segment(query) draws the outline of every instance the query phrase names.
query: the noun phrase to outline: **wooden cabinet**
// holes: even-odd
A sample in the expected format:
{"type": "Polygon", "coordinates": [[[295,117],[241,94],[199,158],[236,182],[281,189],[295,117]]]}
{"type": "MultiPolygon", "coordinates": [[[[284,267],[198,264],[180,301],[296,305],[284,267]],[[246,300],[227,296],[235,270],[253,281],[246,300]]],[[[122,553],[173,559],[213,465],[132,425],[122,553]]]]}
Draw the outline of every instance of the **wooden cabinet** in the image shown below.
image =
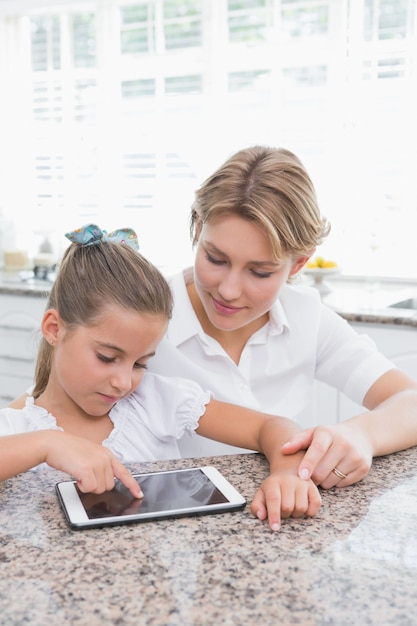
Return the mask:
{"type": "Polygon", "coordinates": [[[23,393],[33,382],[33,377],[38,344],[40,336],[40,324],[46,304],[46,297],[39,296],[13,295],[0,294],[0,407],[5,406],[12,400],[23,393]]]}

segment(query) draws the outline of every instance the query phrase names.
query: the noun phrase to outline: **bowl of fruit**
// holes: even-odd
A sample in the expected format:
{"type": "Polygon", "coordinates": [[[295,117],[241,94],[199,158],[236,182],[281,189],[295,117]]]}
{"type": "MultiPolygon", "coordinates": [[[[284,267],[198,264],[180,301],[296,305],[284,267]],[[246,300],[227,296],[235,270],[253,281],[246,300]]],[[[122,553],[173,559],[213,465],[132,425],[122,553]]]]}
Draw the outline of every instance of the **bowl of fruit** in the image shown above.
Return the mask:
{"type": "Polygon", "coordinates": [[[340,269],[338,265],[335,261],[319,256],[310,259],[306,264],[303,270],[304,274],[310,276],[313,280],[312,285],[319,290],[322,295],[324,295],[330,292],[331,288],[325,279],[330,276],[340,273],[340,269]]]}

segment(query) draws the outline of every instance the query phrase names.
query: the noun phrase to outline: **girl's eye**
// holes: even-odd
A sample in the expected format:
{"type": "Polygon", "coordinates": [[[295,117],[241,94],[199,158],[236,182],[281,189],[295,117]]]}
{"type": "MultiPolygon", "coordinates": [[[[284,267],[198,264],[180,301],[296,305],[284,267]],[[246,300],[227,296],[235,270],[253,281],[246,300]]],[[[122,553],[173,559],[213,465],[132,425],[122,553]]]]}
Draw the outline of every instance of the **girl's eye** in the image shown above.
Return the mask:
{"type": "MultiPolygon", "coordinates": [[[[102,354],[97,354],[98,359],[104,363],[112,363],[116,362],[116,358],[114,357],[108,357],[102,354]]],[[[133,365],[134,370],[135,369],[147,369],[147,365],[143,363],[137,362],[133,365]]]]}
{"type": "Polygon", "coordinates": [[[101,354],[97,354],[98,359],[105,363],[112,363],[116,360],[115,359],[114,357],[106,357],[106,356],[101,354]]]}

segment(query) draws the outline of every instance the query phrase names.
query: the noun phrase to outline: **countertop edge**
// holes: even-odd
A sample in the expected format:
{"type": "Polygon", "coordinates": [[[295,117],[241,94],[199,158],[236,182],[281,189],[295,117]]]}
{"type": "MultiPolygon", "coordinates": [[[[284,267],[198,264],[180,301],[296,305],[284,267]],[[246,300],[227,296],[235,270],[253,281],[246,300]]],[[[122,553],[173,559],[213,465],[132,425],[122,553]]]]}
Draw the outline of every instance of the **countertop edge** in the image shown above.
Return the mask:
{"type": "MultiPolygon", "coordinates": [[[[413,310],[385,307],[381,308],[363,309],[360,307],[348,306],[344,308],[336,305],[324,297],[323,302],[348,322],[401,327],[417,328],[417,311],[413,310]]],[[[23,297],[27,297],[42,298],[46,300],[51,285],[47,283],[46,285],[22,283],[12,281],[8,283],[0,276],[0,295],[23,297]]],[[[343,286],[339,286],[340,292],[343,292],[343,286]]]]}

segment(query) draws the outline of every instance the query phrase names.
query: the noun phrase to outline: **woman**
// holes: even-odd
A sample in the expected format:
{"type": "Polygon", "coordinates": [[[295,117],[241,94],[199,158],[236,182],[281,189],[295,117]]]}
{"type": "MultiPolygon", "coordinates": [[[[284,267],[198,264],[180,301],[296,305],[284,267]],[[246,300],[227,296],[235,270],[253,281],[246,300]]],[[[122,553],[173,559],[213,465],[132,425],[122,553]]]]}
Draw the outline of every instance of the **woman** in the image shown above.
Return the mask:
{"type": "MultiPolygon", "coordinates": [[[[322,304],[316,290],[289,284],[328,234],[330,226],[320,213],[313,184],[299,159],[289,151],[258,146],[242,150],[231,157],[197,190],[191,214],[191,234],[196,253],[194,267],[170,279],[175,306],[167,332],[148,368],[157,373],[187,377],[210,389],[218,399],[293,419],[305,408],[315,379],[328,383],[365,407],[366,412],[338,425],[310,429],[295,437],[285,448],[288,453],[310,447],[300,467],[300,475],[312,478],[323,487],[346,486],[363,478],[369,470],[373,456],[382,455],[417,444],[417,385],[381,354],[367,337],[360,336],[339,316],[322,304]]],[[[189,456],[213,452],[212,444],[193,439],[184,446],[189,456]]]]}

